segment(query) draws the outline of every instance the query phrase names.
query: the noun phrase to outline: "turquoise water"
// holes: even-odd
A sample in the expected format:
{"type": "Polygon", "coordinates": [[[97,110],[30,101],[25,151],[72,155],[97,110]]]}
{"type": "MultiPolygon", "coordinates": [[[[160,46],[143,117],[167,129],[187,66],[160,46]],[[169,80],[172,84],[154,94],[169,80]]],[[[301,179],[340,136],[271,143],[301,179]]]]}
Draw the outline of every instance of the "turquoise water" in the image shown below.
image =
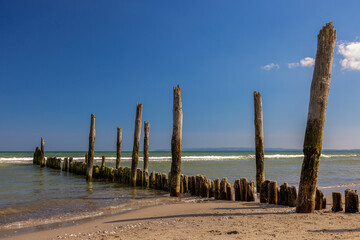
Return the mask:
{"type": "MultiPolygon", "coordinates": [[[[83,177],[47,168],[41,169],[32,165],[32,152],[0,152],[0,230],[13,227],[17,224],[22,224],[30,219],[48,219],[54,216],[73,216],[73,214],[90,214],[99,213],[99,209],[109,206],[132,203],[136,208],[136,201],[145,199],[155,201],[162,198],[167,198],[164,192],[150,189],[132,188],[115,183],[107,183],[100,181],[95,181],[89,185],[83,177]]],[[[226,177],[232,182],[242,177],[255,181],[255,160],[253,152],[183,152],[182,159],[182,173],[188,175],[204,174],[211,179],[226,177]]],[[[360,152],[348,151],[324,151],[320,160],[320,166],[318,184],[323,190],[325,194],[330,194],[333,190],[342,191],[346,188],[360,189],[360,152]]],[[[302,152],[266,152],[265,157],[265,171],[266,179],[277,180],[279,185],[286,181],[291,185],[298,185],[303,156],[302,152]]],[[[168,173],[170,169],[171,159],[169,152],[150,152],[149,170],[168,173]]],[[[46,152],[45,156],[67,157],[72,156],[75,161],[84,161],[85,152],[46,152]]],[[[100,165],[102,155],[106,156],[106,166],[115,166],[115,152],[95,152],[95,163],[100,165]]],[[[131,166],[131,152],[122,152],[121,166],[131,166]]],[[[139,167],[143,166],[142,158],[140,157],[139,167]]]]}

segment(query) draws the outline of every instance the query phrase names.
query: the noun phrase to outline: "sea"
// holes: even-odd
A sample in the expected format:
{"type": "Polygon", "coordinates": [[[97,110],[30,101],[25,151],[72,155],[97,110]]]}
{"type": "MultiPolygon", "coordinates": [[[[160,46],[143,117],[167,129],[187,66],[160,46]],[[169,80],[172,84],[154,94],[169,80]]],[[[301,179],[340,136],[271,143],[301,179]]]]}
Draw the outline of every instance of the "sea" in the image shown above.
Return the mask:
{"type": "MultiPolygon", "coordinates": [[[[48,168],[40,168],[32,164],[33,152],[0,152],[0,236],[7,236],[22,231],[31,231],[64,226],[77,223],[98,217],[129,211],[148,206],[178,202],[197,201],[202,201],[184,194],[180,199],[169,198],[167,193],[155,189],[133,188],[120,184],[95,180],[91,183],[85,182],[85,177],[48,168]]],[[[183,174],[190,176],[201,174],[213,179],[227,177],[230,183],[243,177],[255,181],[255,157],[253,152],[207,151],[209,152],[182,152],[181,170],[183,174]]],[[[327,197],[333,191],[343,192],[348,188],[360,190],[360,151],[323,151],[320,162],[318,185],[327,197]]],[[[298,187],[303,157],[302,151],[273,151],[265,153],[265,179],[276,180],[279,186],[286,181],[290,186],[298,187]]],[[[149,171],[169,173],[171,164],[171,152],[150,152],[149,165],[149,171]]],[[[45,156],[57,157],[61,158],[72,156],[75,161],[84,161],[85,152],[46,152],[45,156]]],[[[106,166],[115,166],[116,152],[95,152],[95,164],[101,165],[101,157],[106,155],[106,166]]],[[[121,166],[131,166],[131,152],[122,152],[121,166]]],[[[139,167],[143,166],[142,156],[140,156],[139,167]]]]}

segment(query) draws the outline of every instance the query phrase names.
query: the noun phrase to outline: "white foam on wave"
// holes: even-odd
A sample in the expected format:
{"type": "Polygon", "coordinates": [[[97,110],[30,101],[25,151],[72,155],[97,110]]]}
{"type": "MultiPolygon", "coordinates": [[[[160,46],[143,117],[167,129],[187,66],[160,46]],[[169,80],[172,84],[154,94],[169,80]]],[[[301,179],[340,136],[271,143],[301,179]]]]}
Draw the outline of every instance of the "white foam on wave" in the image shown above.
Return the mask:
{"type": "MultiPolygon", "coordinates": [[[[182,161],[210,161],[233,160],[250,160],[255,158],[255,154],[248,154],[244,155],[211,155],[199,156],[193,155],[195,156],[182,156],[182,161]]],[[[32,162],[33,158],[31,157],[0,157],[0,163],[28,163],[32,162]]],[[[265,159],[285,159],[302,158],[305,156],[302,154],[265,154],[265,159]]],[[[359,154],[322,154],[321,158],[331,159],[332,158],[348,158],[359,157],[359,154]]],[[[171,156],[149,156],[150,161],[171,161],[171,156]]],[[[72,157],[76,161],[84,161],[84,157],[72,157]]],[[[111,162],[116,160],[116,157],[106,157],[106,160],[111,162]]],[[[121,160],[125,161],[129,161],[133,158],[129,157],[122,157],[121,160]]],[[[101,161],[102,157],[94,157],[94,161],[101,161]]],[[[142,161],[144,157],[139,157],[139,160],[142,161]]],[[[57,157],[60,158],[65,158],[63,157],[57,157]]]]}

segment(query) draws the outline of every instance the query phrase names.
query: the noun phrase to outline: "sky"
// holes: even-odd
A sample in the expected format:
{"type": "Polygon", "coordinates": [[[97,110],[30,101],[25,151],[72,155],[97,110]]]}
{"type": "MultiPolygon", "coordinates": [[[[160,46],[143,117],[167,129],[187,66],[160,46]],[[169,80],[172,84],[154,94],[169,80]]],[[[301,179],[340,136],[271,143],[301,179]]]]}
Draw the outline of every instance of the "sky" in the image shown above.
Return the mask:
{"type": "Polygon", "coordinates": [[[96,115],[96,151],[114,151],[116,147],[116,126],[123,128],[123,150],[131,150],[133,142],[136,102],[143,103],[142,121],[150,121],[150,150],[170,149],[172,129],[172,101],[173,87],[179,84],[182,91],[183,115],[183,148],[254,147],[254,121],[253,90],[262,93],[263,108],[265,148],[289,148],[302,149],[317,42],[317,34],[326,23],[332,21],[337,32],[337,40],[334,54],[331,83],[324,134],[323,149],[360,149],[360,26],[360,1],[215,1],[211,0],[187,1],[144,1],[130,0],[114,1],[68,0],[40,1],[14,1],[0,0],[0,151],[33,151],[43,136],[47,151],[87,151],[91,112],[96,115]]]}

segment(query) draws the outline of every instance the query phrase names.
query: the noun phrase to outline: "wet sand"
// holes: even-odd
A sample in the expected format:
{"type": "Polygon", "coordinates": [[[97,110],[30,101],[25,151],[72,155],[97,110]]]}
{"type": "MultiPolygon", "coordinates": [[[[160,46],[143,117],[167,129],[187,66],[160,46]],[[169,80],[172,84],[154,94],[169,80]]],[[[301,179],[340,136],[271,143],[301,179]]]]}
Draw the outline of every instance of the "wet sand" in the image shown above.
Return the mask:
{"type": "Polygon", "coordinates": [[[211,201],[181,203],[153,206],[107,217],[80,224],[52,230],[48,230],[14,236],[6,239],[18,240],[23,239],[35,240],[50,239],[150,239],[360,239],[360,214],[332,213],[329,203],[326,209],[310,214],[296,214],[294,208],[249,202],[211,201]]]}

